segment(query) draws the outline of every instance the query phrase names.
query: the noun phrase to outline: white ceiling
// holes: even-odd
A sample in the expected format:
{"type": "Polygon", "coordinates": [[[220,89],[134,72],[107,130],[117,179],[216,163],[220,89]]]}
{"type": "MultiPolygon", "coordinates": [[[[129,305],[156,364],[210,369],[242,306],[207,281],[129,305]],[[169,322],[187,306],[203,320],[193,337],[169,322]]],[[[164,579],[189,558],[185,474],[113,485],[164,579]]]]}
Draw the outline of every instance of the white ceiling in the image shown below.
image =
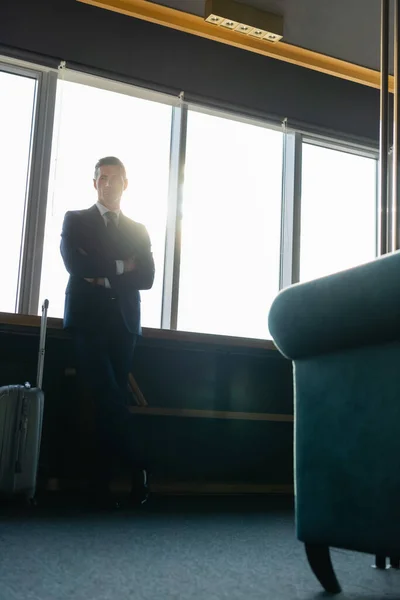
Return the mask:
{"type": "MultiPolygon", "coordinates": [[[[374,69],[379,70],[380,58],[380,0],[237,0],[247,4],[283,15],[284,19],[284,41],[288,43],[374,69]]],[[[183,11],[203,16],[205,0],[150,0],[183,11]]],[[[391,23],[393,23],[393,0],[392,5],[391,23]]],[[[391,48],[391,65],[393,64],[391,48]]]]}

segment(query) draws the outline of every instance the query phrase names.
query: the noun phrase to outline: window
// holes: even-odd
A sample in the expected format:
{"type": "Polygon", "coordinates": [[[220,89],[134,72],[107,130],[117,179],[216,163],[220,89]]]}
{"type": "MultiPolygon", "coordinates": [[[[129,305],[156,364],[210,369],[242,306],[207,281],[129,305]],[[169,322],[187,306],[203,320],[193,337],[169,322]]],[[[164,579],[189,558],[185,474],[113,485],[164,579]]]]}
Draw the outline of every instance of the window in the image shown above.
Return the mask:
{"type": "Polygon", "coordinates": [[[88,208],[96,202],[97,198],[93,185],[93,172],[97,160],[103,156],[115,155],[123,161],[126,167],[129,185],[123,197],[122,210],[129,217],[144,224],[150,235],[156,267],[156,277],[152,290],[142,292],[142,326],[160,328],[169,171],[170,134],[171,130],[171,106],[100,88],[69,81],[59,81],[58,92],[59,123],[55,125],[55,139],[53,143],[53,174],[47,209],[40,297],[50,298],[50,314],[62,318],[64,305],[64,293],[68,278],[59,250],[61,229],[65,211],[88,208]]]}
{"type": "Polygon", "coordinates": [[[2,175],[2,187],[1,191],[2,205],[2,217],[0,221],[0,267],[1,279],[0,312],[15,312],[17,308],[17,301],[19,282],[20,259],[22,251],[27,189],[30,168],[31,142],[34,119],[34,113],[36,94],[36,79],[0,70],[0,129],[1,133],[0,154],[0,160],[2,175]]]}
{"type": "Polygon", "coordinates": [[[300,260],[300,280],[305,281],[352,267],[375,258],[377,250],[377,205],[376,200],[377,180],[377,164],[376,159],[327,148],[303,142],[302,157],[301,231],[300,260]]]}
{"type": "Polygon", "coordinates": [[[178,329],[200,332],[260,338],[268,337],[268,310],[279,288],[280,236],[282,170],[282,135],[279,131],[192,111],[188,115],[182,230],[182,238],[178,317],[178,329]]]}
{"type": "Polygon", "coordinates": [[[37,313],[45,296],[50,300],[50,316],[62,318],[68,277],[60,253],[60,235],[66,211],[88,208],[98,200],[93,185],[94,165],[101,156],[115,155],[125,162],[129,183],[121,208],[127,216],[144,224],[150,235],[157,272],[152,290],[142,291],[142,326],[155,328],[176,326],[178,330],[263,339],[269,339],[268,310],[280,288],[295,280],[307,281],[372,260],[377,255],[377,156],[375,150],[308,135],[287,127],[285,151],[283,130],[238,116],[197,107],[175,97],[68,70],[36,66],[2,57],[0,68],[0,159],[5,177],[2,182],[3,217],[0,221],[0,275],[2,283],[0,311],[37,313]]]}

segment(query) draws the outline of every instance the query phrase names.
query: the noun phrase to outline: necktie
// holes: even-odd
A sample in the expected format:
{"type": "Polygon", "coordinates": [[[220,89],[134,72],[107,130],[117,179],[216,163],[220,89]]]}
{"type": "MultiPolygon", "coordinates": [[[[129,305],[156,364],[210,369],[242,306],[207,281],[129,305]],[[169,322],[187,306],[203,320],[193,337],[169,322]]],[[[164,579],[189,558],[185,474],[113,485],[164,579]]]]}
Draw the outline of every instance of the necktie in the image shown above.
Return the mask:
{"type": "Polygon", "coordinates": [[[107,220],[107,228],[111,228],[109,229],[111,230],[117,229],[117,214],[111,211],[109,211],[105,213],[105,216],[107,220]]]}

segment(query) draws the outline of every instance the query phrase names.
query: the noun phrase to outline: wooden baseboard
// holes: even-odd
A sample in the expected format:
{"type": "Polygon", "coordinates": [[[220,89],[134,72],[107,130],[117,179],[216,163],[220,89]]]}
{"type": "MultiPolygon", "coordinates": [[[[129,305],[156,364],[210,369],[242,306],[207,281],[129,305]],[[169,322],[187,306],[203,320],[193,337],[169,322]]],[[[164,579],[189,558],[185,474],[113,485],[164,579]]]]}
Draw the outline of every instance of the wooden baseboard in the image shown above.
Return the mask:
{"type": "MultiPolygon", "coordinates": [[[[151,482],[150,489],[151,493],[158,495],[183,496],[184,495],[246,495],[288,495],[293,496],[295,487],[291,484],[260,484],[237,482],[189,482],[191,481],[177,482],[157,480],[151,482]]],[[[48,480],[43,487],[45,491],[52,492],[58,492],[70,489],[78,489],[84,486],[84,482],[78,481],[65,480],[54,478],[48,480]]],[[[124,493],[129,492],[130,486],[130,482],[126,477],[112,482],[111,489],[114,493],[124,493]]]]}
{"type": "Polygon", "coordinates": [[[293,415],[287,414],[263,413],[231,411],[220,411],[200,409],[169,408],[163,407],[137,406],[128,407],[132,414],[155,416],[190,418],[215,419],[226,420],[242,420],[261,421],[278,422],[293,423],[294,419],[293,415]]]}
{"type": "Polygon", "coordinates": [[[165,495],[242,495],[247,494],[251,495],[255,494],[264,495],[294,495],[294,485],[276,484],[257,484],[236,482],[232,483],[226,482],[188,482],[160,483],[154,482],[150,488],[153,493],[165,495]]]}

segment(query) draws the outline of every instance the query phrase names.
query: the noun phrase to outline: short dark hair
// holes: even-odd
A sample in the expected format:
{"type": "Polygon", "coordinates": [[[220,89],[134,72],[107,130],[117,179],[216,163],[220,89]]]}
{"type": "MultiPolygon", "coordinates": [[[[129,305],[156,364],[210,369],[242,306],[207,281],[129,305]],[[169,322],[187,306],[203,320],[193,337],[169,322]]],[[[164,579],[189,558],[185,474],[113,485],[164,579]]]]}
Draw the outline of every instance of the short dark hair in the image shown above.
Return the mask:
{"type": "Polygon", "coordinates": [[[104,157],[98,160],[98,161],[95,166],[94,175],[94,179],[97,179],[99,172],[100,167],[103,166],[119,166],[123,171],[124,176],[126,179],[126,170],[124,165],[121,160],[114,156],[107,156],[109,157],[104,157]]]}

